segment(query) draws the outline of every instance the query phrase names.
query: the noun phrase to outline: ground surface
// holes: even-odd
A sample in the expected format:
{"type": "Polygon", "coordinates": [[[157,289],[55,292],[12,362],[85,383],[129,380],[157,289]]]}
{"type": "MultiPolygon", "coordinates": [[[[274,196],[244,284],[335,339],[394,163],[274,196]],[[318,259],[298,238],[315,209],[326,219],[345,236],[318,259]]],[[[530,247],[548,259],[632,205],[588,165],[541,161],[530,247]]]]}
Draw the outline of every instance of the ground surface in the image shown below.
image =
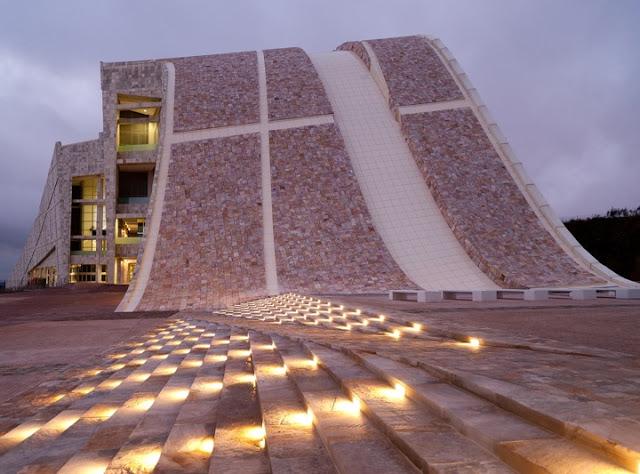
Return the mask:
{"type": "Polygon", "coordinates": [[[640,319],[640,302],[614,300],[482,303],[451,301],[435,304],[396,302],[373,296],[322,297],[322,302],[297,295],[286,295],[250,302],[214,312],[144,313],[114,314],[122,289],[104,287],[42,291],[0,295],[0,472],[140,472],[236,472],[375,473],[427,471],[441,473],[475,472],[634,473],[640,464],[640,343],[637,330],[640,319]],[[482,339],[479,348],[466,342],[471,335],[482,339]]]}
{"type": "Polygon", "coordinates": [[[55,378],[69,368],[89,366],[95,363],[100,354],[115,344],[143,333],[156,326],[171,313],[113,313],[125,290],[121,287],[105,287],[100,289],[88,288],[39,290],[0,294],[0,403],[47,380],[55,378]]]}
{"type": "Polygon", "coordinates": [[[331,299],[344,301],[345,304],[367,306],[382,312],[390,312],[397,311],[414,315],[419,319],[441,327],[453,327],[470,331],[484,328],[500,336],[538,337],[573,344],[596,347],[609,350],[624,352],[640,356],[640,301],[626,301],[602,299],[581,302],[561,299],[544,302],[502,301],[495,303],[482,303],[458,301],[448,301],[441,303],[419,304],[414,302],[392,301],[385,297],[365,297],[351,296],[331,299]]]}

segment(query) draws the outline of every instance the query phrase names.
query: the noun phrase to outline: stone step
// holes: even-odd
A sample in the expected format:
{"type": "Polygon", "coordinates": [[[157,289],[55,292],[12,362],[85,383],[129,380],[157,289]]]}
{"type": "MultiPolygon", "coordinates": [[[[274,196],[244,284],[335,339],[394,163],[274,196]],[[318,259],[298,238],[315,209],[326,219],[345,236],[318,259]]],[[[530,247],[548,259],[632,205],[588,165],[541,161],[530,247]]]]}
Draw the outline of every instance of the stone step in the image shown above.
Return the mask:
{"type": "MultiPolygon", "coordinates": [[[[305,343],[304,346],[322,367],[326,369],[349,396],[359,399],[364,413],[417,465],[425,472],[451,472],[464,466],[464,470],[470,472],[514,472],[488,450],[478,444],[478,440],[463,435],[443,418],[440,413],[430,410],[405,393],[410,389],[404,384],[390,384],[343,353],[313,343],[305,343]]],[[[538,429],[532,428],[525,433],[529,437],[544,437],[548,434],[538,429]]]]}
{"type": "Polygon", "coordinates": [[[316,473],[336,473],[335,468],[318,435],[314,429],[312,415],[302,402],[294,384],[287,375],[283,361],[268,336],[252,332],[250,336],[251,349],[256,378],[258,396],[266,433],[266,445],[272,474],[299,472],[316,473]]]}
{"type": "MultiPolygon", "coordinates": [[[[132,374],[112,391],[113,401],[120,405],[111,418],[102,423],[91,435],[86,437],[84,446],[65,462],[59,472],[70,473],[87,471],[104,472],[122,450],[142,421],[173,378],[179,379],[177,373],[185,365],[190,353],[199,351],[190,349],[198,344],[196,342],[185,344],[167,346],[167,350],[171,353],[162,354],[162,359],[154,355],[148,359],[155,362],[153,366],[140,365],[137,373],[132,374]],[[121,397],[133,391],[133,395],[127,400],[121,403],[121,397]],[[187,354],[185,348],[190,350],[187,354]]],[[[144,472],[153,462],[156,452],[138,452],[135,459],[131,459],[128,467],[137,466],[144,472]]],[[[58,459],[50,459],[49,462],[52,466],[58,459]]]]}
{"type": "Polygon", "coordinates": [[[218,399],[222,389],[230,335],[229,330],[224,328],[216,328],[215,332],[216,336],[212,339],[193,382],[188,399],[183,403],[175,422],[163,447],[159,462],[154,472],[158,474],[174,472],[194,473],[208,473],[210,460],[214,447],[214,435],[216,424],[218,399]]]}
{"type": "Polygon", "coordinates": [[[232,329],[223,381],[223,385],[218,403],[216,426],[214,437],[214,453],[210,465],[210,471],[217,473],[235,473],[260,474],[269,472],[269,464],[265,449],[265,432],[255,389],[256,380],[251,359],[250,347],[246,330],[232,329]]]}
{"type": "Polygon", "coordinates": [[[143,413],[138,422],[107,467],[106,473],[135,472],[153,472],[160,458],[163,447],[183,405],[190,395],[190,390],[194,380],[203,364],[203,359],[207,349],[193,349],[198,345],[200,338],[194,330],[199,329],[195,326],[188,325],[189,332],[182,331],[183,340],[191,344],[191,346],[173,350],[166,360],[175,365],[171,365],[167,371],[173,373],[154,399],[151,406],[143,413]],[[175,360],[171,357],[181,355],[181,360],[175,360]]]}
{"type": "Polygon", "coordinates": [[[409,397],[423,404],[449,422],[462,433],[492,451],[516,470],[523,472],[537,472],[562,473],[571,472],[572,465],[581,465],[583,470],[578,472],[599,472],[606,467],[606,472],[627,472],[626,470],[581,445],[577,445],[532,423],[498,407],[484,398],[453,386],[414,367],[375,355],[358,353],[355,358],[366,367],[391,385],[402,387],[409,397]],[[586,470],[586,466],[594,466],[592,471],[586,470]],[[535,446],[545,449],[536,450],[535,446]],[[549,462],[550,457],[555,462],[549,462]]]}
{"type": "Polygon", "coordinates": [[[287,339],[273,336],[280,356],[286,365],[289,378],[295,385],[312,416],[314,425],[338,472],[345,473],[412,473],[419,472],[418,468],[369,420],[363,415],[358,404],[346,397],[340,388],[325,371],[317,368],[313,360],[306,355],[301,346],[287,339]]]}
{"type": "Polygon", "coordinates": [[[570,398],[458,370],[451,369],[433,364],[423,359],[411,362],[428,372],[490,401],[498,406],[559,435],[573,439],[599,452],[611,462],[624,467],[634,473],[640,466],[640,424],[637,420],[623,416],[616,410],[602,402],[574,397],[570,398]]]}
{"type": "MultiPolygon", "coordinates": [[[[17,472],[23,466],[30,463],[40,452],[48,447],[57,438],[79,420],[84,413],[79,410],[66,410],[61,412],[44,424],[35,432],[0,457],[0,472],[5,473],[17,472]]],[[[14,436],[18,433],[14,431],[14,436]]]]}
{"type": "MultiPolygon", "coordinates": [[[[479,383],[482,377],[434,366],[429,360],[408,361],[413,364],[420,363],[428,370],[484,397],[488,398],[501,407],[562,436],[571,435],[592,448],[602,451],[613,462],[635,471],[640,460],[640,439],[635,433],[640,432],[640,422],[627,416],[599,401],[577,399],[537,392],[528,388],[500,382],[491,378],[479,383]],[[573,407],[568,412],[567,407],[573,407]]],[[[471,347],[473,342],[471,337],[460,334],[434,331],[429,328],[417,327],[403,320],[388,317],[382,318],[366,312],[327,303],[335,314],[332,322],[313,316],[305,321],[303,316],[317,312],[321,301],[298,295],[283,295],[255,302],[256,309],[267,303],[295,308],[304,315],[285,324],[309,324],[309,319],[322,320],[318,327],[323,327],[375,334],[385,334],[395,339],[408,338],[435,341],[460,341],[471,347]],[[364,326],[354,321],[362,322],[365,317],[368,325],[364,326]]],[[[612,353],[582,347],[578,352],[572,348],[559,348],[537,343],[516,344],[512,342],[506,344],[491,340],[489,344],[498,347],[508,347],[571,355],[582,354],[590,356],[611,358],[612,353]]],[[[482,341],[483,346],[488,341],[482,341]]]]}

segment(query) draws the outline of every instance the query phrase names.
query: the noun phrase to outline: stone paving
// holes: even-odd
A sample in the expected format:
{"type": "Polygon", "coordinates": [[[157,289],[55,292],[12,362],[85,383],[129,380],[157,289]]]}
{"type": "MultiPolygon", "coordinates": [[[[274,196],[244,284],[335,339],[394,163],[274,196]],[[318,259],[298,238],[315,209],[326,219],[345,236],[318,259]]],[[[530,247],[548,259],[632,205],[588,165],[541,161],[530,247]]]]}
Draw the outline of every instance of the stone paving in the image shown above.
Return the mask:
{"type": "Polygon", "coordinates": [[[48,392],[24,402],[33,409],[18,416],[19,402],[8,417],[9,407],[3,407],[0,434],[0,472],[311,472],[492,472],[611,473],[636,472],[640,458],[639,361],[637,356],[536,338],[483,338],[474,331],[464,334],[443,325],[427,325],[410,313],[397,310],[382,315],[371,306],[343,304],[350,298],[318,299],[292,293],[240,304],[214,312],[183,311],[145,334],[109,352],[102,363],[69,377],[67,385],[53,384],[48,392]]]}

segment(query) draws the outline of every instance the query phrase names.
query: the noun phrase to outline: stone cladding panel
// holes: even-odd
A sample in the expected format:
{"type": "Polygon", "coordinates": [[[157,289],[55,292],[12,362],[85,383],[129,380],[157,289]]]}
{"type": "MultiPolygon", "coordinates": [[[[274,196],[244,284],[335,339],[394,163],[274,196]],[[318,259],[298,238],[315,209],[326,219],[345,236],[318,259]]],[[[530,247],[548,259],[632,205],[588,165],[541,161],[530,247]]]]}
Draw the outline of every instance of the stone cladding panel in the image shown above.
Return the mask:
{"type": "Polygon", "coordinates": [[[416,287],[406,277],[394,261],[374,228],[338,129],[334,124],[273,131],[270,134],[274,233],[279,284],[282,291],[319,292],[342,292],[347,289],[352,292],[383,291],[392,288],[416,287]]]}
{"type": "Polygon", "coordinates": [[[70,253],[71,181],[73,176],[101,175],[103,171],[103,158],[100,140],[95,140],[62,146],[56,143],[38,212],[21,253],[9,279],[9,287],[19,287],[27,283],[27,273],[53,251],[53,257],[48,257],[49,261],[56,262],[58,285],[66,283],[68,276],[68,265],[70,253]]]}
{"type": "Polygon", "coordinates": [[[268,107],[270,120],[278,120],[331,114],[332,110],[323,86],[314,67],[306,53],[301,48],[283,48],[264,51],[267,88],[268,107]]]}
{"type": "Polygon", "coordinates": [[[371,40],[366,41],[375,53],[389,90],[391,107],[414,105],[461,99],[465,98],[453,78],[441,61],[437,54],[425,38],[417,36],[371,40]]]}
{"type": "Polygon", "coordinates": [[[233,53],[171,59],[175,67],[175,97],[174,128],[176,132],[253,123],[259,122],[259,94],[257,60],[256,52],[233,53]]]}
{"type": "Polygon", "coordinates": [[[361,41],[354,41],[350,42],[346,42],[338,46],[337,50],[342,51],[350,51],[354,53],[361,59],[368,69],[370,69],[371,65],[369,54],[363,45],[361,41]]]}
{"type": "Polygon", "coordinates": [[[557,244],[550,234],[542,226],[497,154],[471,109],[466,108],[402,116],[402,130],[419,167],[444,216],[459,241],[476,264],[498,284],[509,287],[538,287],[604,283],[580,268],[557,244]]]}
{"type": "Polygon", "coordinates": [[[261,167],[259,134],[252,134],[225,138],[173,144],[161,224],[151,274],[139,310],[158,310],[186,308],[206,309],[224,306],[265,294],[265,273],[263,255],[263,236],[261,198],[261,167]]]}

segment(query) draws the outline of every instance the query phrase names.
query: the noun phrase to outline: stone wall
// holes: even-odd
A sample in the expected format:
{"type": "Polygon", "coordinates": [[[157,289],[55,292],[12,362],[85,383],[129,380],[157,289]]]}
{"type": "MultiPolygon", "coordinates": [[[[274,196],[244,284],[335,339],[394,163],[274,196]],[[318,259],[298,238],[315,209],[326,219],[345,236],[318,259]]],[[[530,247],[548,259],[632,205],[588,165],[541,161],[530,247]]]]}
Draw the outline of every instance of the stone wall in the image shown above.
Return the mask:
{"type": "Polygon", "coordinates": [[[346,42],[340,45],[336,50],[350,51],[357,55],[365,65],[370,70],[371,64],[369,55],[362,42],[358,41],[352,41],[350,42],[346,42]]]}
{"type": "Polygon", "coordinates": [[[102,175],[103,169],[102,148],[99,139],[63,146],[57,142],[55,147],[38,212],[21,253],[8,282],[10,287],[20,287],[28,282],[28,272],[46,258],[48,263],[55,262],[59,286],[67,282],[70,251],[71,181],[73,176],[102,175]]]}
{"type": "Polygon", "coordinates": [[[234,53],[172,59],[170,60],[175,66],[175,99],[174,128],[176,132],[252,123],[259,122],[259,93],[257,63],[257,54],[253,52],[234,53]]]}
{"type": "Polygon", "coordinates": [[[301,48],[283,48],[264,51],[267,86],[267,93],[269,116],[269,120],[277,120],[331,114],[332,110],[321,82],[307,54],[301,48]]]}
{"type": "Polygon", "coordinates": [[[371,40],[367,41],[375,54],[387,83],[392,107],[414,105],[460,99],[464,98],[456,83],[440,60],[436,53],[425,38],[417,36],[371,40]]]}
{"type": "Polygon", "coordinates": [[[279,283],[282,291],[339,292],[383,291],[389,288],[403,288],[415,285],[407,279],[393,260],[373,226],[338,129],[332,124],[274,131],[270,134],[273,213],[276,256],[279,283]]]}
{"type": "Polygon", "coordinates": [[[263,235],[262,220],[260,147],[258,134],[252,134],[177,144],[173,145],[163,212],[154,260],[148,284],[138,309],[215,308],[265,294],[265,272],[263,258],[263,235]]]}
{"type": "Polygon", "coordinates": [[[402,128],[410,148],[425,179],[444,216],[458,239],[471,257],[480,268],[499,284],[511,287],[573,285],[603,283],[580,268],[559,246],[540,222],[506,169],[471,109],[466,108],[402,116],[402,128]]]}

